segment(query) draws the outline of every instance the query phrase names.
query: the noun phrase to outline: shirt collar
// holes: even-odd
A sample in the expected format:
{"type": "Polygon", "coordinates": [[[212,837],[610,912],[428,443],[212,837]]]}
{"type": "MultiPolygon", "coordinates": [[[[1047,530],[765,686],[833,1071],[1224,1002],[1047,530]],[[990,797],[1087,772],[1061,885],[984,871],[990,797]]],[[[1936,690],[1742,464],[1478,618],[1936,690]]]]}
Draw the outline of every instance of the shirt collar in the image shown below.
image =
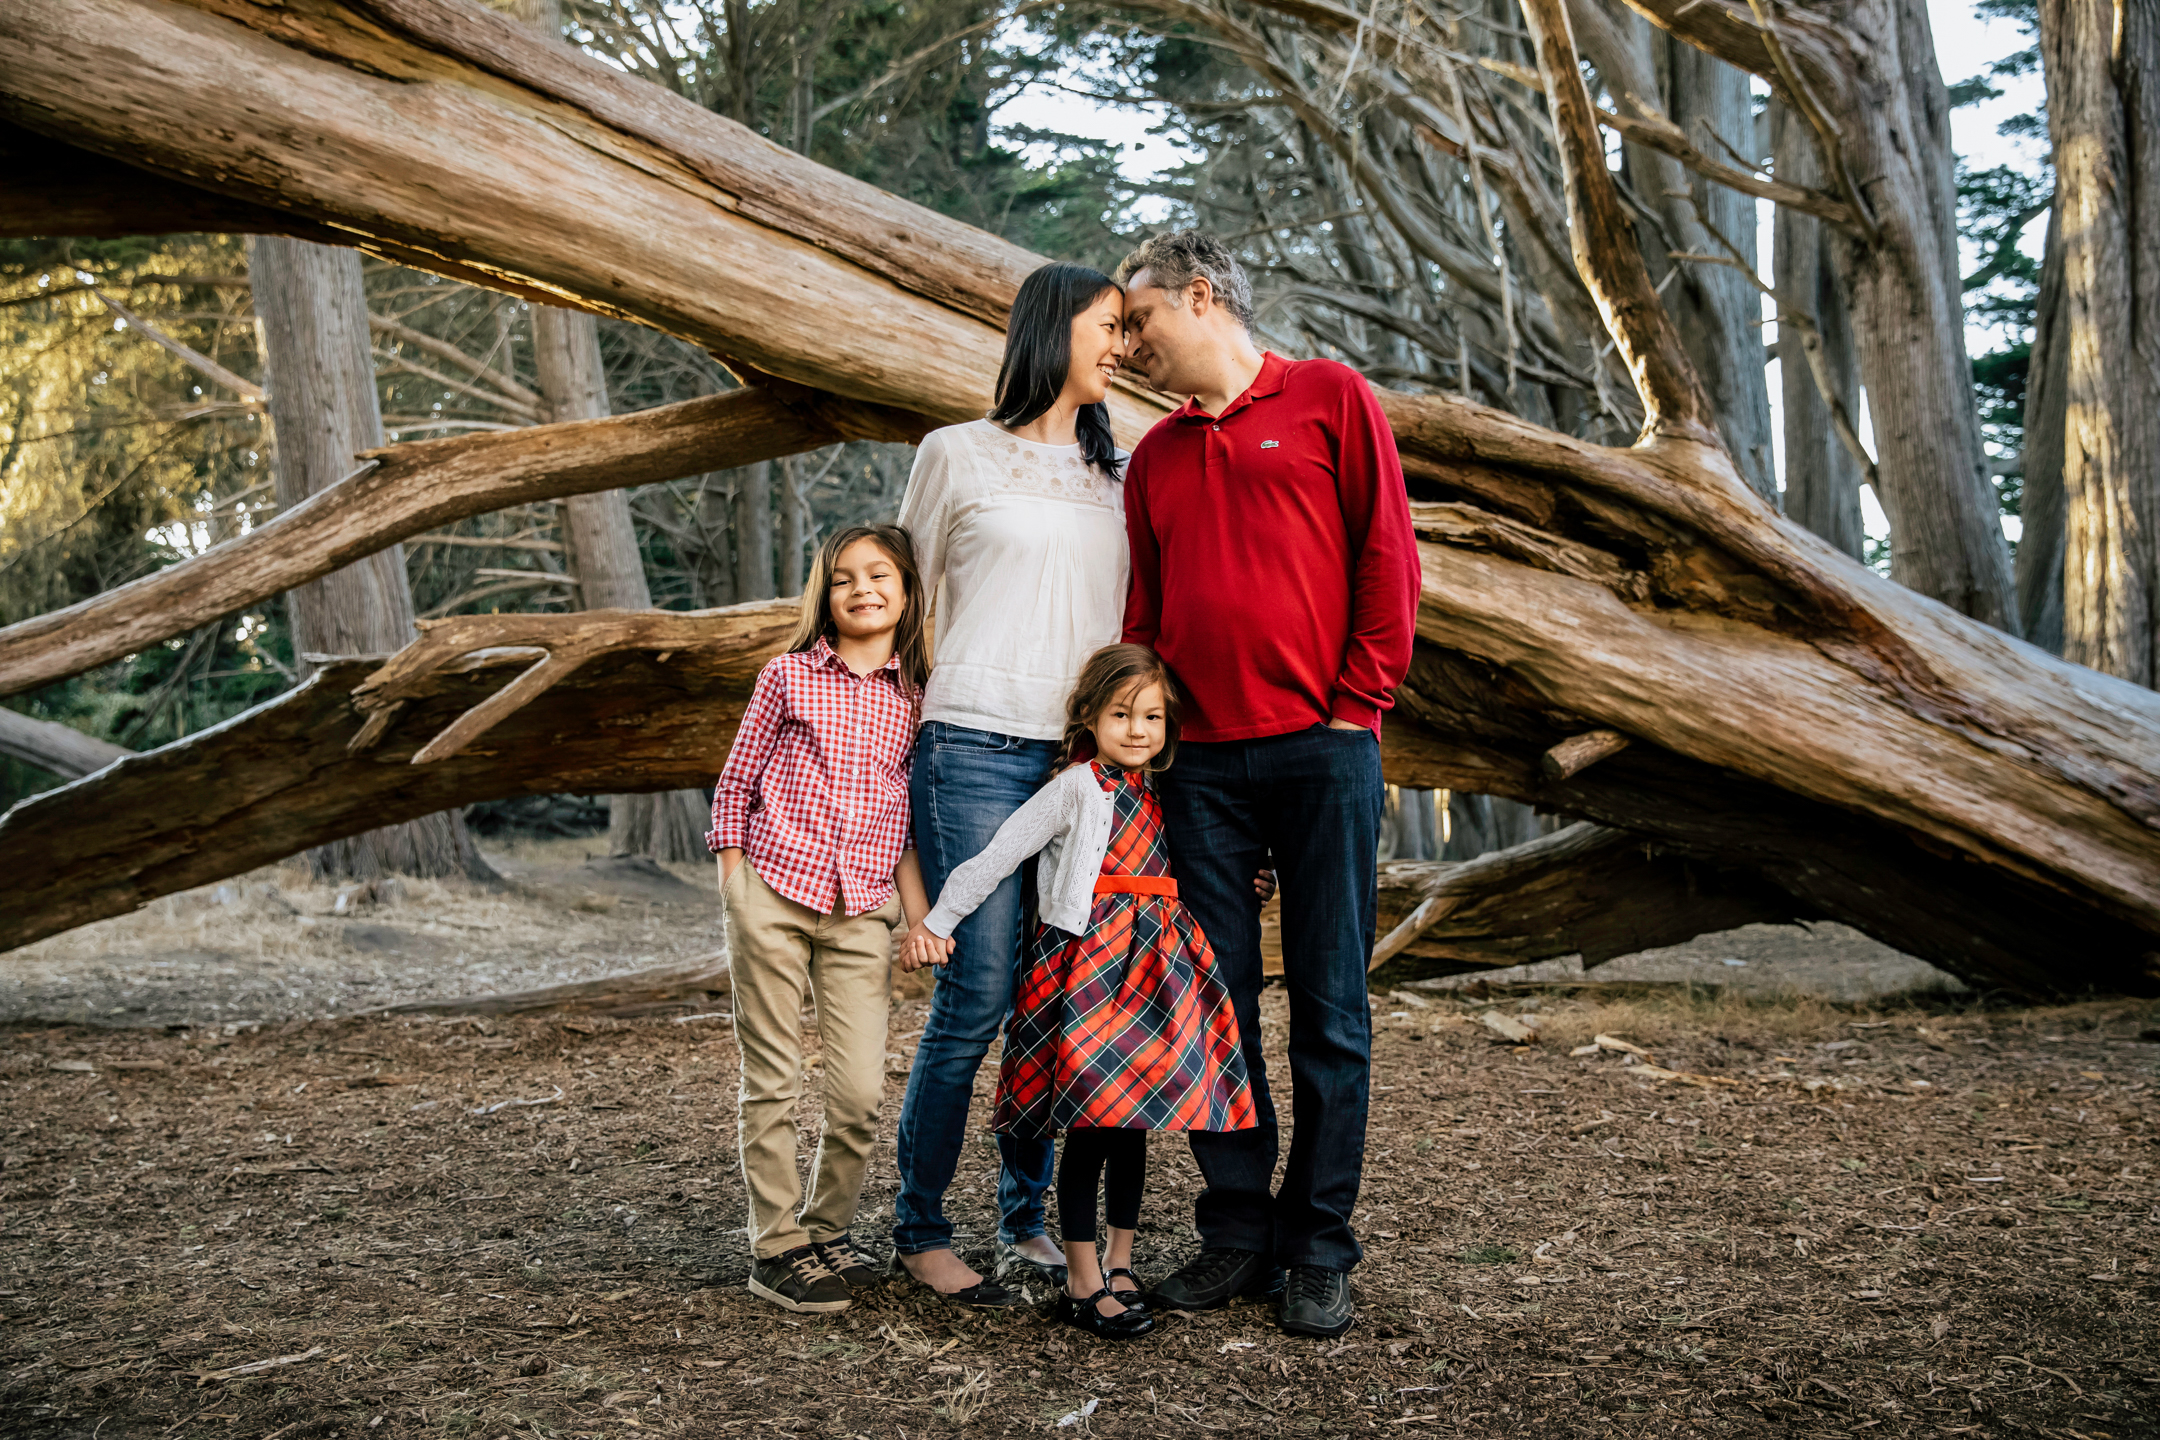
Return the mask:
{"type": "Polygon", "coordinates": [[[1190,397],[1170,418],[1181,421],[1194,420],[1212,424],[1219,422],[1259,399],[1270,397],[1282,391],[1289,362],[1272,351],[1264,351],[1260,371],[1245,391],[1226,406],[1220,415],[1211,415],[1198,407],[1196,397],[1190,397]]]}
{"type": "MultiPolygon", "coordinates": [[[[808,654],[813,665],[832,667],[851,675],[855,672],[837,654],[826,636],[821,634],[808,654]]],[[[881,667],[869,673],[890,672],[897,683],[900,660],[896,649],[894,653],[881,667]]]]}

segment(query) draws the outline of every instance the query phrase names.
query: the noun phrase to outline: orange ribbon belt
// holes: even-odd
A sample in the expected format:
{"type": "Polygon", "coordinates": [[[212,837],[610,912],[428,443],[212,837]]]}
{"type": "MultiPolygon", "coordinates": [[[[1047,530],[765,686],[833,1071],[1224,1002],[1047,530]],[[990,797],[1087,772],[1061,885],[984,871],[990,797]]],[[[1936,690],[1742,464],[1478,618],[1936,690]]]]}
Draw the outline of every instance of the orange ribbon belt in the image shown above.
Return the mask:
{"type": "Polygon", "coordinates": [[[1174,877],[1156,876],[1101,875],[1096,880],[1094,893],[1099,895],[1124,893],[1178,897],[1178,884],[1174,877]]]}

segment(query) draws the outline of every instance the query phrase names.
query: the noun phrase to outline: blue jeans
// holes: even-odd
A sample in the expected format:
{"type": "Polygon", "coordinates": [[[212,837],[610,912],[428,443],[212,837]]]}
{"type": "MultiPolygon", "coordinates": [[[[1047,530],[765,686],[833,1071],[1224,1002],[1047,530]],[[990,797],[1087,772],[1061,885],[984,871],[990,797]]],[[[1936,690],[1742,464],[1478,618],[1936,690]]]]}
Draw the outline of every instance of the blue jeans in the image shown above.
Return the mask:
{"type": "Polygon", "coordinates": [[[1158,784],[1181,898],[1207,935],[1236,1015],[1260,1124],[1250,1131],[1192,1133],[1191,1145],[1205,1182],[1194,1216],[1203,1246],[1256,1251],[1280,1263],[1348,1272],[1362,1256],[1350,1224],[1361,1182],[1368,1109],[1371,1029],[1366,973],[1377,920],[1376,858],[1384,795],[1376,735],[1318,726],[1288,734],[1234,742],[1184,742],[1158,784]],[[1269,1193],[1279,1148],[1276,1113],[1267,1083],[1258,1010],[1261,975],[1259,908],[1251,880],[1272,858],[1282,893],[1282,944],[1290,1008],[1289,1059],[1294,1135],[1279,1192],[1269,1193]]]}
{"type": "MultiPolygon", "coordinates": [[[[968,1133],[968,1114],[977,1072],[1012,1007],[1027,907],[1024,870],[1007,878],[955,932],[956,948],[938,976],[926,1025],[915,1052],[898,1126],[896,1148],[901,1187],[895,1207],[894,1248],[903,1255],[950,1247],[954,1230],[942,1207],[968,1133]]],[[[986,847],[1000,825],[1044,784],[1058,745],[933,722],[920,727],[909,790],[916,844],[926,888],[934,902],[952,871],[986,847]]],[[[1000,1135],[999,1237],[1012,1244],[1046,1233],[1043,1197],[1053,1181],[1053,1141],[1000,1135]]]]}

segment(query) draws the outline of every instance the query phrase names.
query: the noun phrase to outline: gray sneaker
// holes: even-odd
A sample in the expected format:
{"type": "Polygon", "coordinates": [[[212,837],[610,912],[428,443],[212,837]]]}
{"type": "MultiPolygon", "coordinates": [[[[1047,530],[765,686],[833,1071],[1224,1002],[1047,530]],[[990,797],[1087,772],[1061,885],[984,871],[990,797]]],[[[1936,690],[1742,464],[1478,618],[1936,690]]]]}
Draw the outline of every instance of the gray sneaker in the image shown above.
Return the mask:
{"type": "Polygon", "coordinates": [[[754,1260],[748,1284],[749,1291],[785,1309],[801,1313],[830,1313],[848,1309],[852,1302],[849,1285],[825,1265],[812,1246],[804,1245],[776,1256],[754,1260]]]}

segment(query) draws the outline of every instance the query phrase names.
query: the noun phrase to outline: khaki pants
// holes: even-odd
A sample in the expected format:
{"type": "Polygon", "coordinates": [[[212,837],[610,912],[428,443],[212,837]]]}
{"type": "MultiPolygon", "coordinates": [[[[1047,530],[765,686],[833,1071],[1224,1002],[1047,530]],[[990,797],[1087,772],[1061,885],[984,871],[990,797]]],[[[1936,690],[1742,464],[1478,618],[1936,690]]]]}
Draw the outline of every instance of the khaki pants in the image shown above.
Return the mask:
{"type": "Polygon", "coordinates": [[[824,915],[773,892],[745,858],[723,887],[732,976],[734,1023],[741,1060],[739,1139],[754,1255],[763,1259],[847,1233],[857,1209],[882,1097],[890,988],[891,928],[901,917],[897,897],[879,910],[852,917],[838,911],[824,915]],[[801,1008],[806,986],[814,999],[823,1054],[823,1122],[812,1193],[800,1216],[795,1112],[804,1084],[801,1008]]]}

